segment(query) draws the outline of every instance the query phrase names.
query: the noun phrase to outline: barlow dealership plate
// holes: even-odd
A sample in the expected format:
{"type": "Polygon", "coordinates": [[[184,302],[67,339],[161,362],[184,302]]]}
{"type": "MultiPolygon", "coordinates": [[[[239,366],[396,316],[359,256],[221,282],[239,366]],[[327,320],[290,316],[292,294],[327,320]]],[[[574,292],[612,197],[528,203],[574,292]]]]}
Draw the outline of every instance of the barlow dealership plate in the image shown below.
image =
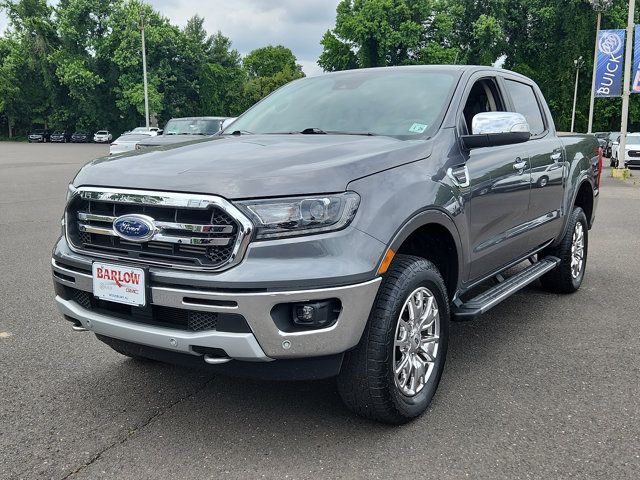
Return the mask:
{"type": "Polygon", "coordinates": [[[102,300],[133,306],[145,306],[146,302],[146,273],[144,269],[98,262],[94,262],[92,267],[93,285],[93,290],[94,296],[102,300]]]}

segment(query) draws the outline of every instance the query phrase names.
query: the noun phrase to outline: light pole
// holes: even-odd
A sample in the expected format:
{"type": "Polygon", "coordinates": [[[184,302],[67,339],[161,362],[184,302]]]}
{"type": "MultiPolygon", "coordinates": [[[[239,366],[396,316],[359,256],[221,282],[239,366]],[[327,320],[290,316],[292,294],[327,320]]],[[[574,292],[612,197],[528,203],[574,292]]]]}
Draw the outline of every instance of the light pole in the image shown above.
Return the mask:
{"type": "Polygon", "coordinates": [[[595,88],[597,69],[598,38],[598,35],[600,30],[602,17],[602,13],[612,5],[613,0],[590,0],[592,7],[597,13],[597,24],[595,44],[592,81],[589,118],[588,129],[588,133],[592,133],[595,101],[595,88]]]}
{"type": "Polygon", "coordinates": [[[584,64],[584,60],[581,55],[578,59],[574,60],[574,63],[576,70],[575,89],[574,94],[572,115],[571,130],[572,133],[575,132],[575,125],[576,107],[578,91],[579,81],[579,76],[580,70],[584,64]]]}
{"type": "Polygon", "coordinates": [[[145,110],[145,117],[146,127],[148,130],[150,126],[149,107],[148,89],[147,74],[146,51],[145,32],[145,19],[144,12],[140,12],[140,23],[142,42],[143,75],[144,94],[145,110]]]}
{"type": "Polygon", "coordinates": [[[625,168],[624,163],[626,159],[626,140],[628,124],[628,117],[630,90],[633,46],[633,38],[635,26],[634,15],[635,17],[635,0],[629,0],[628,23],[627,28],[626,51],[624,77],[621,129],[618,158],[618,163],[617,168],[625,168]]]}

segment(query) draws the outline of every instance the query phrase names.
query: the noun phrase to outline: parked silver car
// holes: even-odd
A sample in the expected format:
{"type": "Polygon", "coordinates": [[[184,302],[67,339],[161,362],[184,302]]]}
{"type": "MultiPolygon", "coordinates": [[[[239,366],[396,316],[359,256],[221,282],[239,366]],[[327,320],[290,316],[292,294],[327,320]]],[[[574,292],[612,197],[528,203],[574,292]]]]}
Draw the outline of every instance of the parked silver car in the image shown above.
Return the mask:
{"type": "Polygon", "coordinates": [[[124,134],[115,140],[110,146],[110,155],[116,155],[124,153],[135,150],[138,143],[149,138],[152,135],[147,131],[146,133],[138,134],[130,133],[124,134]]]}
{"type": "Polygon", "coordinates": [[[216,134],[222,130],[222,126],[228,117],[188,117],[186,118],[176,118],[172,119],[166,124],[163,134],[145,139],[137,145],[137,149],[182,143],[194,140],[198,140],[216,134]]]}

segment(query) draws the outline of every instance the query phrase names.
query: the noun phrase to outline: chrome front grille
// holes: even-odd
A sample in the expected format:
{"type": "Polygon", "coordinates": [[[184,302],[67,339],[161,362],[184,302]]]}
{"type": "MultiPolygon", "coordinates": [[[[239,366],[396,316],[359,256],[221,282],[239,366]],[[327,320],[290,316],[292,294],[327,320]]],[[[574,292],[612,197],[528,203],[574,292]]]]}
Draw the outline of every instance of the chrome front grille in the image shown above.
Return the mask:
{"type": "Polygon", "coordinates": [[[154,265],[163,265],[186,269],[201,269],[218,270],[230,267],[240,261],[250,237],[252,223],[231,204],[220,197],[174,193],[88,188],[77,189],[68,203],[65,216],[67,239],[72,249],[104,258],[126,259],[154,265]],[[120,237],[113,229],[113,223],[119,216],[133,214],[143,215],[152,219],[155,228],[153,236],[146,242],[130,241],[120,237]]]}

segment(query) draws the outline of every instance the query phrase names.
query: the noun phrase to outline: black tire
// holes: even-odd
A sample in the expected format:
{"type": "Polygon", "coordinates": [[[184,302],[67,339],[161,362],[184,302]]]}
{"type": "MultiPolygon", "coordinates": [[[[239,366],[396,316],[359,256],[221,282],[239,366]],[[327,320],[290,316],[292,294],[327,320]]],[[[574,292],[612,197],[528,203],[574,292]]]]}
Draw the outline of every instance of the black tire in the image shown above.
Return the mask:
{"type": "Polygon", "coordinates": [[[446,358],[449,328],[449,303],[444,281],[434,264],[420,257],[401,255],[397,255],[384,277],[363,335],[357,347],[346,354],[337,382],[338,390],[343,401],[348,408],[362,417],[390,424],[401,424],[406,423],[424,413],[433,398],[441,377],[446,358]],[[420,392],[412,396],[406,396],[396,384],[393,370],[396,330],[402,310],[411,293],[421,287],[426,287],[432,294],[437,303],[440,317],[438,350],[432,373],[420,392]]]}
{"type": "Polygon", "coordinates": [[[549,177],[545,176],[543,176],[538,180],[536,184],[538,188],[543,188],[548,185],[549,177]]]}
{"type": "Polygon", "coordinates": [[[96,334],[96,338],[107,345],[116,352],[124,356],[140,361],[149,362],[153,362],[154,360],[141,354],[143,349],[135,344],[132,344],[108,337],[102,335],[96,334]]]}
{"type": "Polygon", "coordinates": [[[575,207],[572,212],[565,235],[558,246],[545,250],[543,254],[558,257],[561,261],[558,267],[541,277],[542,286],[548,291],[555,293],[574,293],[579,289],[584,279],[587,264],[588,252],[588,222],[584,211],[579,207],[575,207]],[[584,237],[584,252],[582,266],[578,276],[574,276],[572,270],[572,251],[574,234],[578,223],[581,224],[584,237]]]}

